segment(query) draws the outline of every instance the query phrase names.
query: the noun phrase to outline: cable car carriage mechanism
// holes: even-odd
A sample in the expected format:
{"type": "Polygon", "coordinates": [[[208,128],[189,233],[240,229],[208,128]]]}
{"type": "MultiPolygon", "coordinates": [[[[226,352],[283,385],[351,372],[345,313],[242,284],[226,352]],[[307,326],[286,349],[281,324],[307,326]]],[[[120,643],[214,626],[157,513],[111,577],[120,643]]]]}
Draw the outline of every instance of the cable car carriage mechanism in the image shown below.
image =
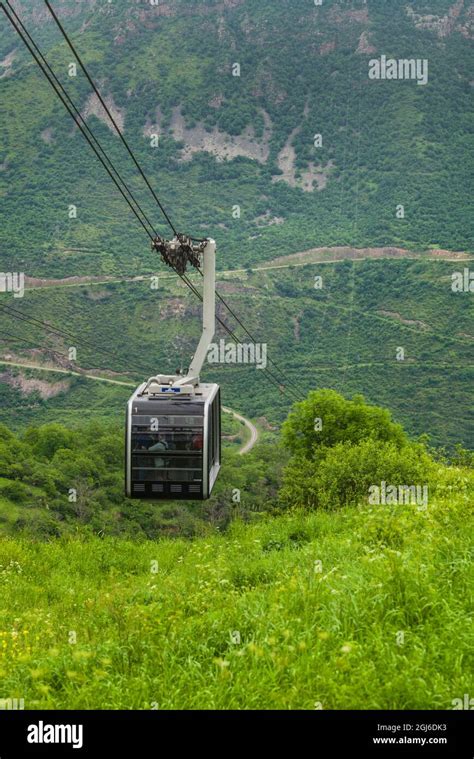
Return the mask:
{"type": "Polygon", "coordinates": [[[200,373],[215,331],[215,240],[209,239],[197,243],[183,235],[178,235],[169,242],[158,237],[153,240],[152,247],[160,253],[165,263],[182,275],[189,263],[196,267],[203,261],[203,331],[187,375],[155,375],[139,386],[128,402],[126,418],[126,470],[125,475],[126,495],[133,499],[176,500],[205,500],[210,496],[220,468],[221,454],[221,421],[220,390],[218,384],[200,383],[200,373]]]}

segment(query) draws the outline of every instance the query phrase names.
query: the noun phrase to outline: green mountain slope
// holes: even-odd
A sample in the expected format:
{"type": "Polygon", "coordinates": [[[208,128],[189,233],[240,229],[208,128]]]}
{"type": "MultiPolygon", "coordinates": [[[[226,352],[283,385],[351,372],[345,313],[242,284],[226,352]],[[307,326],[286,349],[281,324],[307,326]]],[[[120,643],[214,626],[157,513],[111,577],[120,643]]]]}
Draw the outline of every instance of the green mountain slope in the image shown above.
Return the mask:
{"type": "MultiPolygon", "coordinates": [[[[317,387],[332,387],[347,395],[362,391],[371,402],[391,408],[399,421],[415,436],[428,432],[434,444],[453,446],[458,442],[471,448],[473,444],[470,405],[473,363],[472,300],[469,293],[452,293],[451,278],[464,264],[426,259],[413,260],[347,261],[225,275],[218,283],[220,293],[251,329],[253,336],[267,345],[268,355],[276,361],[289,387],[296,384],[305,393],[317,387]],[[322,276],[322,289],[314,289],[315,277],[322,276]]],[[[23,317],[36,318],[52,325],[65,325],[71,336],[47,335],[40,327],[3,312],[2,319],[6,334],[0,360],[100,372],[113,379],[137,384],[158,370],[172,372],[179,366],[186,367],[199,336],[200,305],[178,279],[161,279],[158,290],[150,289],[150,280],[70,287],[48,287],[28,291],[24,299],[1,300],[23,317]],[[69,347],[77,347],[77,362],[67,361],[69,347]],[[74,343],[74,334],[86,342],[74,343]]],[[[36,377],[46,383],[42,398],[33,385],[20,387],[13,375],[21,370],[4,363],[0,420],[15,427],[55,420],[73,424],[88,418],[121,419],[131,388],[105,385],[83,378],[44,374],[36,377]]],[[[280,423],[286,415],[291,400],[280,395],[253,364],[207,364],[203,375],[222,384],[224,402],[253,418],[264,416],[272,423],[280,423]]],[[[234,323],[221,308],[220,315],[234,328],[234,323]]],[[[220,328],[215,341],[227,338],[220,328]]]]}
{"type": "MultiPolygon", "coordinates": [[[[470,122],[472,3],[443,0],[407,5],[375,0],[344,3],[325,0],[319,8],[304,0],[220,0],[179,0],[161,5],[71,2],[58,3],[58,12],[122,124],[126,135],[181,230],[218,236],[222,266],[251,263],[316,245],[403,244],[420,249],[432,244],[456,250],[472,249],[472,217],[468,190],[472,150],[470,122]],[[375,81],[368,78],[368,60],[381,55],[429,60],[429,84],[419,87],[416,81],[375,81]],[[150,147],[150,134],[159,134],[159,148],[150,147]],[[399,204],[405,207],[405,219],[395,217],[399,204]],[[314,147],[315,134],[322,134],[322,146],[314,147]],[[240,64],[240,76],[232,76],[234,63],[240,64]],[[235,206],[240,206],[240,218],[235,218],[235,206]]],[[[0,269],[24,269],[31,275],[58,275],[149,270],[154,263],[142,231],[19,41],[4,19],[0,36],[2,108],[1,173],[2,212],[0,269]],[[77,206],[77,219],[68,219],[68,206],[77,206]]],[[[84,75],[68,76],[72,56],[39,0],[15,4],[70,91],[161,229],[165,232],[116,136],[99,119],[84,75]]]]}
{"type": "MultiPolygon", "coordinates": [[[[470,45],[472,36],[472,3],[441,0],[404,6],[381,1],[325,2],[319,8],[305,1],[178,0],[160,5],[74,2],[68,0],[56,8],[156,189],[180,229],[217,237],[219,269],[248,268],[310,247],[399,245],[412,250],[472,250],[472,217],[468,188],[472,162],[470,45]],[[380,55],[428,60],[429,82],[369,80],[369,60],[380,55]],[[404,206],[405,218],[396,218],[399,205],[404,206]]],[[[297,383],[303,391],[327,385],[347,394],[363,391],[371,401],[391,407],[412,434],[430,433],[436,445],[472,444],[468,391],[472,382],[472,300],[469,293],[452,294],[449,277],[470,263],[423,260],[357,261],[243,274],[219,285],[232,306],[283,369],[285,384],[297,383]],[[325,279],[321,291],[312,286],[317,275],[325,279]],[[396,360],[401,348],[406,360],[396,360]]],[[[138,224],[4,18],[0,33],[0,85],[2,94],[0,271],[24,271],[29,277],[128,276],[164,270],[138,224]]],[[[66,354],[73,339],[51,335],[2,311],[1,360],[73,368],[111,370],[109,377],[138,382],[150,373],[187,365],[199,332],[197,305],[167,278],[152,292],[147,281],[29,291],[21,301],[2,294],[0,303],[64,329],[95,345],[79,344],[75,365],[44,348],[66,354]]],[[[99,386],[83,379],[59,377],[52,391],[36,392],[33,384],[19,385],[19,369],[3,365],[1,420],[18,427],[53,419],[73,423],[80,417],[119,417],[128,388],[99,386]]],[[[15,6],[160,232],[167,232],[128,156],[94,101],[83,73],[69,77],[72,55],[40,0],[15,6]]],[[[255,368],[214,365],[207,372],[223,384],[225,401],[252,417],[266,416],[273,424],[283,420],[290,401],[272,390],[255,368]]]]}

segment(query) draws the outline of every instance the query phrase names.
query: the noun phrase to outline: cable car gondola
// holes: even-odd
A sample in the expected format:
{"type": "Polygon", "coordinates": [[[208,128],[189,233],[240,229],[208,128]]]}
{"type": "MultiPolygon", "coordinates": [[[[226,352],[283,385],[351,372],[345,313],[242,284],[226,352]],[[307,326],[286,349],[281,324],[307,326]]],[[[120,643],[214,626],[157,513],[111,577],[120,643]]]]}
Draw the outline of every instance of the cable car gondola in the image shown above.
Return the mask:
{"type": "Polygon", "coordinates": [[[159,239],[153,246],[161,251],[166,262],[173,261],[173,268],[180,264],[185,268],[186,260],[196,261],[196,255],[202,251],[204,280],[203,301],[203,333],[187,375],[158,375],[139,386],[128,402],[126,425],[126,495],[133,499],[176,500],[205,500],[210,496],[220,468],[221,458],[221,418],[220,389],[217,384],[201,383],[199,377],[215,328],[215,241],[205,240],[200,248],[181,236],[168,243],[159,239]]]}

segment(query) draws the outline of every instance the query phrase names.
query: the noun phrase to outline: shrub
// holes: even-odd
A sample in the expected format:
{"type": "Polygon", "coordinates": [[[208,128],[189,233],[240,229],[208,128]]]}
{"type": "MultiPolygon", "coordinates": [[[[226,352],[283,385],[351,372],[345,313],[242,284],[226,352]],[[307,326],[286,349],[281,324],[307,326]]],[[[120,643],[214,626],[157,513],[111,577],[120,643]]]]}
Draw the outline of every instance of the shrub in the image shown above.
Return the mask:
{"type": "Polygon", "coordinates": [[[321,450],[316,460],[299,460],[294,457],[285,471],[284,483],[279,498],[288,505],[300,505],[312,508],[322,508],[329,509],[367,501],[370,487],[384,481],[389,485],[422,485],[434,486],[437,467],[421,444],[408,443],[399,448],[394,442],[382,442],[372,438],[355,443],[345,441],[321,450]]]}
{"type": "Polygon", "coordinates": [[[51,423],[38,428],[31,428],[26,431],[24,439],[27,444],[30,445],[34,453],[38,456],[52,459],[56,451],[63,448],[71,448],[74,443],[74,434],[59,424],[51,423]]]}
{"type": "Polygon", "coordinates": [[[314,458],[321,447],[332,447],[339,443],[356,443],[369,438],[387,442],[391,441],[398,447],[407,443],[407,436],[402,427],[393,421],[390,412],[386,409],[367,404],[362,395],[357,395],[350,401],[335,391],[323,389],[309,393],[308,398],[294,406],[282,428],[282,441],[292,454],[309,459],[314,458]],[[321,429],[315,429],[317,420],[321,420],[321,429]]]}

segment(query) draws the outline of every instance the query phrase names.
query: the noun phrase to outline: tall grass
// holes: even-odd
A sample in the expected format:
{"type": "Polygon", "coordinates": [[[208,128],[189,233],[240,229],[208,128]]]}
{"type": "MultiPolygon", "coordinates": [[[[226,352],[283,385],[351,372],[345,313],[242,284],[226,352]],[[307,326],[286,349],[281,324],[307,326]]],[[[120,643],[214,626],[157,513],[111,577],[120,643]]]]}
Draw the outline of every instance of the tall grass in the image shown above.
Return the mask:
{"type": "Polygon", "coordinates": [[[470,554],[472,515],[467,492],[467,477],[459,469],[453,481],[425,511],[412,506],[350,508],[336,513],[291,513],[277,518],[265,516],[255,524],[234,523],[228,535],[201,539],[136,542],[111,539],[66,539],[48,544],[9,537],[0,541],[0,698],[25,698],[25,708],[68,709],[233,709],[452,709],[452,700],[473,692],[472,569],[470,554]]]}

